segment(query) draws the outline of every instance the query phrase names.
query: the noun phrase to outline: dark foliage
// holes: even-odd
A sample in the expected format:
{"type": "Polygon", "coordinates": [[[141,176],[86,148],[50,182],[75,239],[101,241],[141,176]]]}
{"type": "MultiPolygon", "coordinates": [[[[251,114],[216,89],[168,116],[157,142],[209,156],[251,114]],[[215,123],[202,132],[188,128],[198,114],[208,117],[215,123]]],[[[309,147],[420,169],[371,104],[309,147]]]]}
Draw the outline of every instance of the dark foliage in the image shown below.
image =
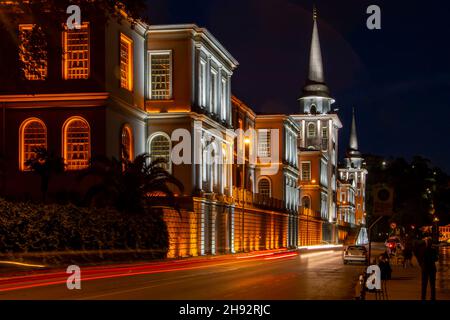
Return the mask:
{"type": "Polygon", "coordinates": [[[390,221],[394,221],[405,227],[412,225],[418,227],[426,225],[431,225],[434,218],[438,217],[442,225],[450,223],[450,198],[449,179],[448,175],[439,168],[433,166],[429,160],[419,156],[414,157],[410,162],[402,158],[391,159],[387,160],[377,156],[367,155],[366,157],[368,172],[369,170],[367,190],[367,210],[370,218],[372,214],[372,200],[373,202],[372,190],[373,186],[380,183],[385,183],[394,187],[394,216],[389,219],[385,219],[384,224],[379,228],[379,232],[383,233],[388,231],[388,226],[390,221]]]}
{"type": "Polygon", "coordinates": [[[72,250],[76,251],[83,250],[154,250],[157,257],[164,257],[168,249],[168,232],[161,215],[157,213],[145,215],[124,215],[111,208],[99,209],[82,208],[71,205],[43,205],[24,203],[13,203],[0,199],[0,253],[52,252],[72,250]]]}
{"type": "Polygon", "coordinates": [[[133,161],[112,159],[104,157],[98,157],[93,159],[90,167],[81,173],[81,178],[88,176],[96,176],[100,178],[100,182],[92,187],[86,195],[85,200],[88,205],[99,207],[114,206],[119,212],[136,213],[144,213],[148,208],[162,205],[166,205],[177,208],[177,206],[174,190],[183,191],[183,186],[181,182],[161,167],[163,160],[150,162],[150,156],[147,154],[143,154],[136,157],[133,161]]]}
{"type": "Polygon", "coordinates": [[[41,191],[43,196],[43,200],[45,203],[51,177],[55,174],[63,173],[65,165],[63,158],[59,156],[57,156],[52,152],[47,151],[47,149],[42,147],[38,147],[33,149],[35,156],[27,160],[24,164],[28,167],[34,172],[40,176],[41,182],[41,191]]]}

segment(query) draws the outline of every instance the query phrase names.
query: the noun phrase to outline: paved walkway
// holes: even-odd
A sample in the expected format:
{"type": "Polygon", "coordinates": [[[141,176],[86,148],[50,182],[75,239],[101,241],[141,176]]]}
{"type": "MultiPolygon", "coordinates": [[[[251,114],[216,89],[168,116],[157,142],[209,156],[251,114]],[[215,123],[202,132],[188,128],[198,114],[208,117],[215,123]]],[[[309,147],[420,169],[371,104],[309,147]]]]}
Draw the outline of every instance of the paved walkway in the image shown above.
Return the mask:
{"type": "MultiPolygon", "coordinates": [[[[415,258],[413,260],[413,267],[402,268],[404,266],[396,265],[391,265],[393,270],[392,275],[392,279],[387,282],[387,291],[389,300],[421,300],[421,271],[415,258]]],[[[438,270],[436,282],[436,300],[450,300],[450,268],[449,263],[450,259],[450,250],[447,248],[441,250],[439,263],[437,264],[438,270]]],[[[367,293],[366,300],[376,300],[375,294],[371,293],[367,293]]],[[[427,299],[429,299],[430,295],[430,289],[428,285],[427,299]]]]}

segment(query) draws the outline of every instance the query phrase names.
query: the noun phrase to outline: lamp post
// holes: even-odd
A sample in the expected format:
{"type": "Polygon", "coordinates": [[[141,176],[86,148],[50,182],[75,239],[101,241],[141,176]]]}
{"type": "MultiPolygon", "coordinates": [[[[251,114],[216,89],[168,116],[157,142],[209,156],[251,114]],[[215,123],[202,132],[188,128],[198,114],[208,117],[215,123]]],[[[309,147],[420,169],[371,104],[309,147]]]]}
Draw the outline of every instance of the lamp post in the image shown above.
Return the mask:
{"type": "Polygon", "coordinates": [[[242,228],[241,233],[241,245],[243,253],[245,251],[244,242],[244,231],[245,231],[244,227],[244,223],[245,203],[245,192],[246,192],[245,188],[246,184],[245,185],[246,178],[245,174],[246,160],[245,161],[246,153],[246,145],[250,145],[250,140],[248,137],[244,138],[243,153],[243,170],[242,189],[243,195],[242,199],[243,199],[242,209],[241,224],[242,228]]]}

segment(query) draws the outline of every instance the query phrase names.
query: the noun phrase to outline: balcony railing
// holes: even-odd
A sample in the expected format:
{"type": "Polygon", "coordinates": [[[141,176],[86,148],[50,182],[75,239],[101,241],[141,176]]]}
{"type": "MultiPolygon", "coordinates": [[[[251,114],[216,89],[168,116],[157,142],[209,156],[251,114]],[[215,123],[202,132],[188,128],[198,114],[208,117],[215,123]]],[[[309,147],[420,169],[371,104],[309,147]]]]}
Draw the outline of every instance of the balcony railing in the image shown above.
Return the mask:
{"type": "Polygon", "coordinates": [[[302,216],[316,218],[320,219],[321,217],[321,215],[319,211],[311,210],[313,209],[303,207],[299,207],[299,212],[300,216],[302,216]]]}
{"type": "Polygon", "coordinates": [[[253,207],[258,208],[270,210],[282,211],[286,211],[285,203],[283,200],[277,199],[265,195],[249,192],[251,191],[245,190],[245,191],[241,188],[233,187],[233,192],[232,192],[235,203],[240,206],[244,205],[249,208],[253,207]]]}

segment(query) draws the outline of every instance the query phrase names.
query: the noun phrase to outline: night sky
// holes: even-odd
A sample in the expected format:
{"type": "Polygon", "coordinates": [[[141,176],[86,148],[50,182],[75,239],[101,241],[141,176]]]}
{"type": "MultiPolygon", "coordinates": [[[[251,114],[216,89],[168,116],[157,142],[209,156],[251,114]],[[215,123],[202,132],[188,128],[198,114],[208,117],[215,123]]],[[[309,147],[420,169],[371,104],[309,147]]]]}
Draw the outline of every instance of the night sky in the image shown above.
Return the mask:
{"type": "MultiPolygon", "coordinates": [[[[409,157],[418,154],[430,159],[449,173],[450,169],[450,124],[450,3],[444,0],[413,1],[317,0],[319,27],[326,81],[336,102],[334,107],[339,109],[339,114],[344,125],[340,138],[341,155],[348,143],[352,107],[356,107],[360,150],[365,153],[409,157]],[[382,12],[382,29],[373,31],[366,28],[366,8],[372,4],[380,5],[382,12]]],[[[194,23],[211,31],[216,37],[241,64],[233,75],[232,92],[258,112],[281,112],[290,114],[299,112],[298,98],[305,82],[312,26],[312,0],[148,0],[149,16],[151,24],[194,23]]]]}

